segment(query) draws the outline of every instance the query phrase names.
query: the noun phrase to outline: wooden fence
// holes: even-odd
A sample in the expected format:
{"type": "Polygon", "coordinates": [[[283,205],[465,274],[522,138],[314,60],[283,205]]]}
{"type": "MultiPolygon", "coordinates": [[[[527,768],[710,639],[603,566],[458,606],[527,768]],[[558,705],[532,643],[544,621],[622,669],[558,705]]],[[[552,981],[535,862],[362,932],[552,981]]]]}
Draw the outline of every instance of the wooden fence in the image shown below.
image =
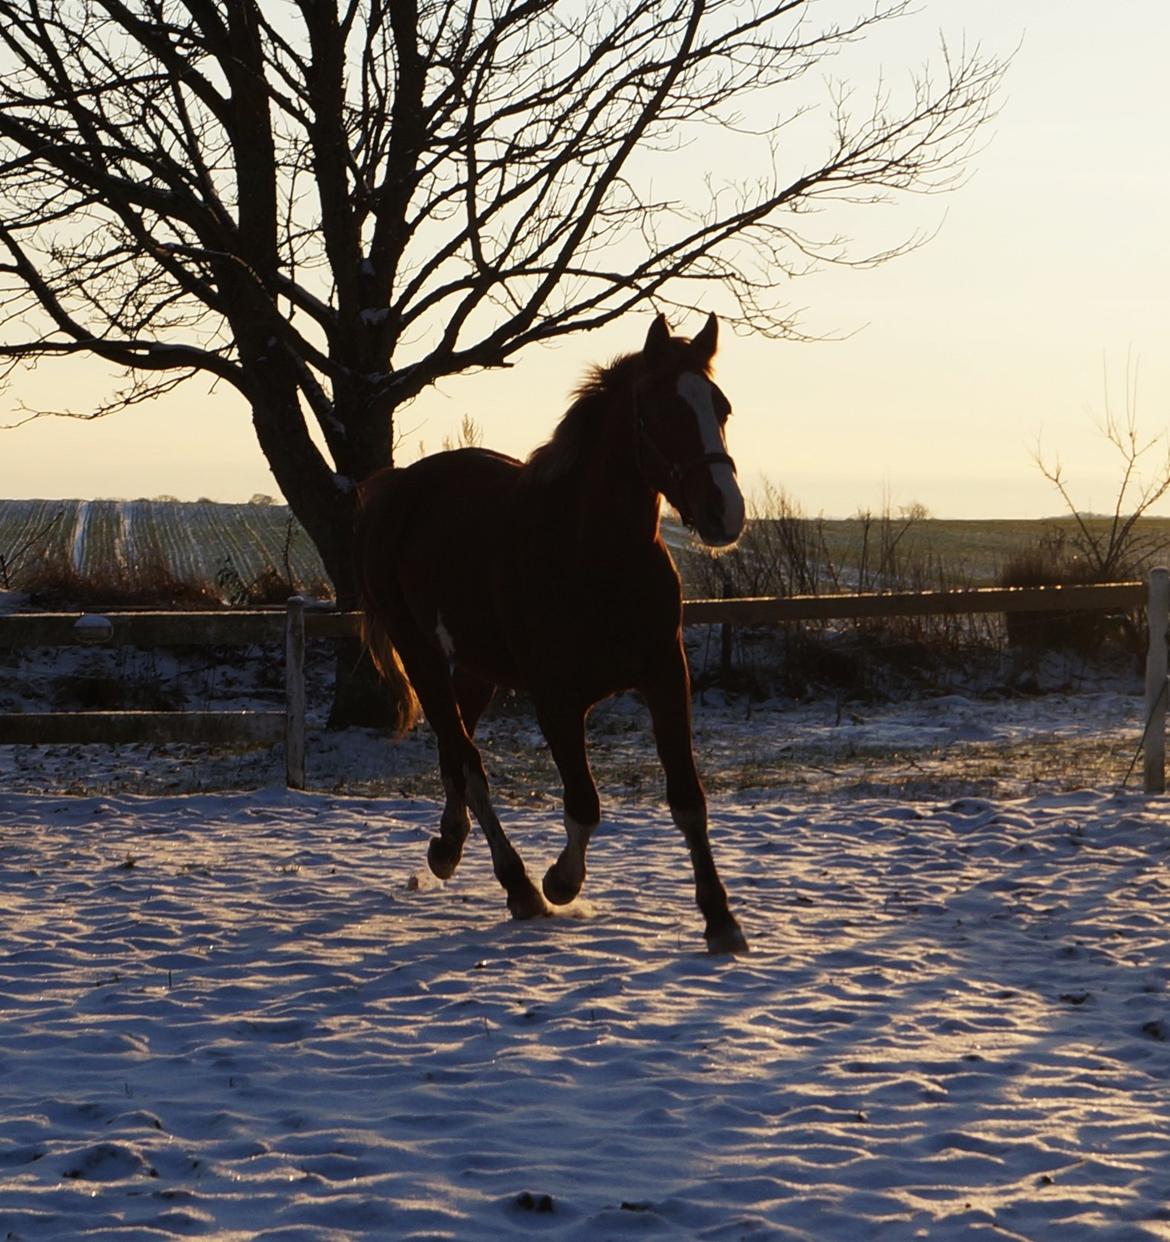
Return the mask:
{"type": "Polygon", "coordinates": [[[304,675],[305,642],[309,638],[335,638],[358,634],[359,615],[310,608],[301,597],[293,597],[284,610],[160,612],[113,612],[105,616],[71,613],[33,613],[0,615],[0,648],[87,645],[113,645],[146,648],[162,646],[240,646],[285,644],[285,707],[279,710],[223,711],[93,711],[44,713],[0,713],[0,744],[30,744],[162,742],[207,743],[284,743],[287,783],[294,788],[304,788],[306,693],[304,675]]]}
{"type": "MultiPolygon", "coordinates": [[[[351,637],[359,632],[360,614],[308,607],[301,597],[293,597],[285,610],[198,612],[125,612],[97,618],[91,614],[0,614],[0,648],[104,643],[140,647],[197,645],[241,646],[285,643],[286,708],[272,711],[0,713],[0,744],[164,742],[284,742],[288,785],[304,788],[306,693],[304,675],[305,644],[308,639],[351,637]]],[[[1147,609],[1150,635],[1146,683],[1146,726],[1143,736],[1145,791],[1164,793],[1168,615],[1170,611],[1170,570],[1154,569],[1148,583],[974,589],[931,592],[804,596],[685,601],[683,623],[753,625],[806,621],[984,613],[1119,611],[1147,609]]]]}

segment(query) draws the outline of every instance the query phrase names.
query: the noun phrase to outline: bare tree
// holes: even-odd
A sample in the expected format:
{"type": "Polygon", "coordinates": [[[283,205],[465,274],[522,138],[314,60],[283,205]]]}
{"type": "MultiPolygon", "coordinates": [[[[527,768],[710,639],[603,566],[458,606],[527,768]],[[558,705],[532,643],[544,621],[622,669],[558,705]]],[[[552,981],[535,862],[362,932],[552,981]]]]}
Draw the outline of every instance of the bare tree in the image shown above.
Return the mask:
{"type": "Polygon", "coordinates": [[[343,604],[352,600],[348,545],[355,484],[392,458],[394,412],[444,375],[503,364],[528,345],[604,324],[643,302],[664,309],[709,307],[716,291],[740,327],[777,336],[795,332],[781,280],[820,262],[875,263],[906,247],[856,255],[833,219],[817,234],[815,209],[952,186],[991,107],[1003,64],[978,50],[943,55],[899,94],[882,81],[868,103],[831,88],[817,128],[809,76],[834,55],[907,12],[908,0],[873,0],[849,18],[824,0],[291,0],[0,0],[0,303],[5,308],[0,354],[11,367],[72,354],[95,354],[125,372],[125,384],[87,418],[163,394],[195,375],[233,386],[249,403],[258,440],[282,491],[320,551],[343,604]],[[750,175],[723,179],[708,153],[731,142],[764,144],[764,162],[750,175]],[[682,166],[701,194],[684,199],[667,189],[682,166]]]}
{"type": "Polygon", "coordinates": [[[1141,572],[1158,545],[1153,538],[1139,538],[1138,523],[1170,489],[1170,450],[1164,432],[1146,438],[1139,429],[1137,410],[1138,367],[1136,361],[1127,357],[1124,388],[1124,411],[1119,413],[1110,401],[1109,381],[1106,373],[1104,414],[1099,421],[1099,430],[1116,454],[1120,474],[1111,514],[1096,516],[1083,512],[1075,503],[1059,458],[1046,460],[1038,447],[1033,456],[1041,475],[1055,487],[1075,524],[1074,545],[1094,580],[1106,582],[1141,572]],[[1153,474],[1143,476],[1142,467],[1153,465],[1153,474]],[[1157,453],[1154,462],[1148,461],[1151,453],[1157,453]]]}

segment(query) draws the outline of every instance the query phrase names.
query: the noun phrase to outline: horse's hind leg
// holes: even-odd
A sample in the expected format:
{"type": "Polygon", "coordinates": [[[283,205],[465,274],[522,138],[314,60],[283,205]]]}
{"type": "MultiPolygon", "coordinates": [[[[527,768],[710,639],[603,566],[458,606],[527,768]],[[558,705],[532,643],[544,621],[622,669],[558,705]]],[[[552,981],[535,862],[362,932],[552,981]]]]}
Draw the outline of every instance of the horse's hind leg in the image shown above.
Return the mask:
{"type": "Polygon", "coordinates": [[[589,841],[599,822],[600,806],[597,791],[589,767],[585,744],[585,712],[569,707],[538,705],[538,719],[561,775],[564,789],[564,820],[567,842],[556,862],[547,871],[542,885],[545,896],[552,904],[562,905],[572,901],[579,893],[586,875],[585,856],[589,841]]]}
{"type": "MultiPolygon", "coordinates": [[[[431,840],[428,850],[428,866],[437,877],[446,880],[453,874],[461,859],[465,842],[470,830],[470,819],[460,782],[444,779],[446,799],[440,822],[440,834],[431,840]]],[[[460,717],[467,735],[473,736],[479,719],[494,694],[495,686],[459,667],[455,667],[451,677],[460,717]]]]}
{"type": "Polygon", "coordinates": [[[442,778],[449,803],[468,806],[483,830],[491,851],[494,873],[506,892],[508,908],[516,918],[528,918],[547,912],[542,898],[528,876],[519,855],[509,841],[492,806],[482,760],[466,729],[457,703],[447,660],[436,646],[414,631],[394,633],[394,642],[438,742],[442,778]]]}
{"type": "Polygon", "coordinates": [[[641,688],[651,713],[657,748],[666,775],[667,797],[673,820],[687,841],[695,876],[697,904],[705,920],[705,940],[712,953],[746,953],[748,944],[729,906],[725,890],[717,872],[708,837],[706,797],[694,763],[691,729],[691,708],[689,678],[680,639],[641,688]]]}
{"type": "Polygon", "coordinates": [[[468,738],[462,769],[464,798],[487,839],[491,853],[494,873],[506,892],[508,907],[514,918],[525,919],[548,913],[543,899],[527,874],[522,859],[507,837],[491,803],[486,774],[478,751],[468,738]]]}

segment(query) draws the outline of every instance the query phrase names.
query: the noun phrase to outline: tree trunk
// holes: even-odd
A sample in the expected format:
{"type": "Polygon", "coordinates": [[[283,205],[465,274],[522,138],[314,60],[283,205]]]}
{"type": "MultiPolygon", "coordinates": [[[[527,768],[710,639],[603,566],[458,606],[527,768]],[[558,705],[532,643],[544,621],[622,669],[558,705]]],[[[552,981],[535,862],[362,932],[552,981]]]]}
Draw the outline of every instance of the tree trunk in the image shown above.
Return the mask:
{"type": "MultiPolygon", "coordinates": [[[[407,684],[396,679],[383,680],[359,639],[337,639],[335,643],[335,671],[334,696],[328,720],[328,728],[363,727],[381,729],[396,733],[402,732],[412,718],[413,695],[407,684]]],[[[342,553],[322,554],[325,569],[333,583],[338,610],[348,611],[359,607],[352,557],[351,538],[331,541],[331,547],[341,547],[342,553]]],[[[351,506],[344,520],[346,532],[352,531],[357,506],[351,506]]]]}
{"type": "Polygon", "coordinates": [[[409,700],[403,690],[383,682],[361,642],[356,639],[338,639],[335,643],[335,675],[334,696],[328,720],[328,729],[359,727],[375,728],[397,733],[409,700]]]}
{"type": "MultiPolygon", "coordinates": [[[[338,639],[335,643],[335,671],[334,696],[328,720],[328,728],[366,727],[400,733],[409,719],[412,700],[408,685],[383,680],[359,639],[338,639]]],[[[347,560],[344,568],[325,565],[334,584],[339,609],[347,610],[359,607],[353,581],[353,572],[347,560]]]]}
{"type": "MultiPolygon", "coordinates": [[[[253,421],[259,441],[285,499],[318,550],[333,587],[339,610],[359,607],[352,558],[352,533],[357,510],[356,482],[390,461],[389,417],[385,418],[383,430],[364,436],[353,461],[340,463],[348,477],[339,480],[328,468],[305,428],[294,385],[289,384],[287,375],[272,373],[263,387],[264,399],[252,401],[253,421]]],[[[411,702],[406,686],[384,684],[358,639],[336,640],[334,697],[328,723],[330,728],[365,727],[398,730],[407,716],[411,702]]],[[[267,370],[262,362],[256,370],[267,370]]]]}

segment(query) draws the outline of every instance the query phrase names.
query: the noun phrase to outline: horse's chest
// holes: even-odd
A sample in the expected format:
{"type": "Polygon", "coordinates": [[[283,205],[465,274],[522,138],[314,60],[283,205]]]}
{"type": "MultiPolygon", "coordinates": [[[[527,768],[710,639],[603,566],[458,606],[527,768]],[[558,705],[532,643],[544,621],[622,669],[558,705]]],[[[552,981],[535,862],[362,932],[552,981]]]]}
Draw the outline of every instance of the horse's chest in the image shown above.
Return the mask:
{"type": "Polygon", "coordinates": [[[574,687],[574,692],[590,702],[639,684],[652,651],[675,640],[679,611],[677,579],[672,566],[652,560],[632,573],[613,565],[598,565],[592,573],[564,564],[546,578],[544,589],[537,593],[514,592],[504,580],[499,615],[503,618],[523,681],[534,684],[550,679],[574,687]]]}

